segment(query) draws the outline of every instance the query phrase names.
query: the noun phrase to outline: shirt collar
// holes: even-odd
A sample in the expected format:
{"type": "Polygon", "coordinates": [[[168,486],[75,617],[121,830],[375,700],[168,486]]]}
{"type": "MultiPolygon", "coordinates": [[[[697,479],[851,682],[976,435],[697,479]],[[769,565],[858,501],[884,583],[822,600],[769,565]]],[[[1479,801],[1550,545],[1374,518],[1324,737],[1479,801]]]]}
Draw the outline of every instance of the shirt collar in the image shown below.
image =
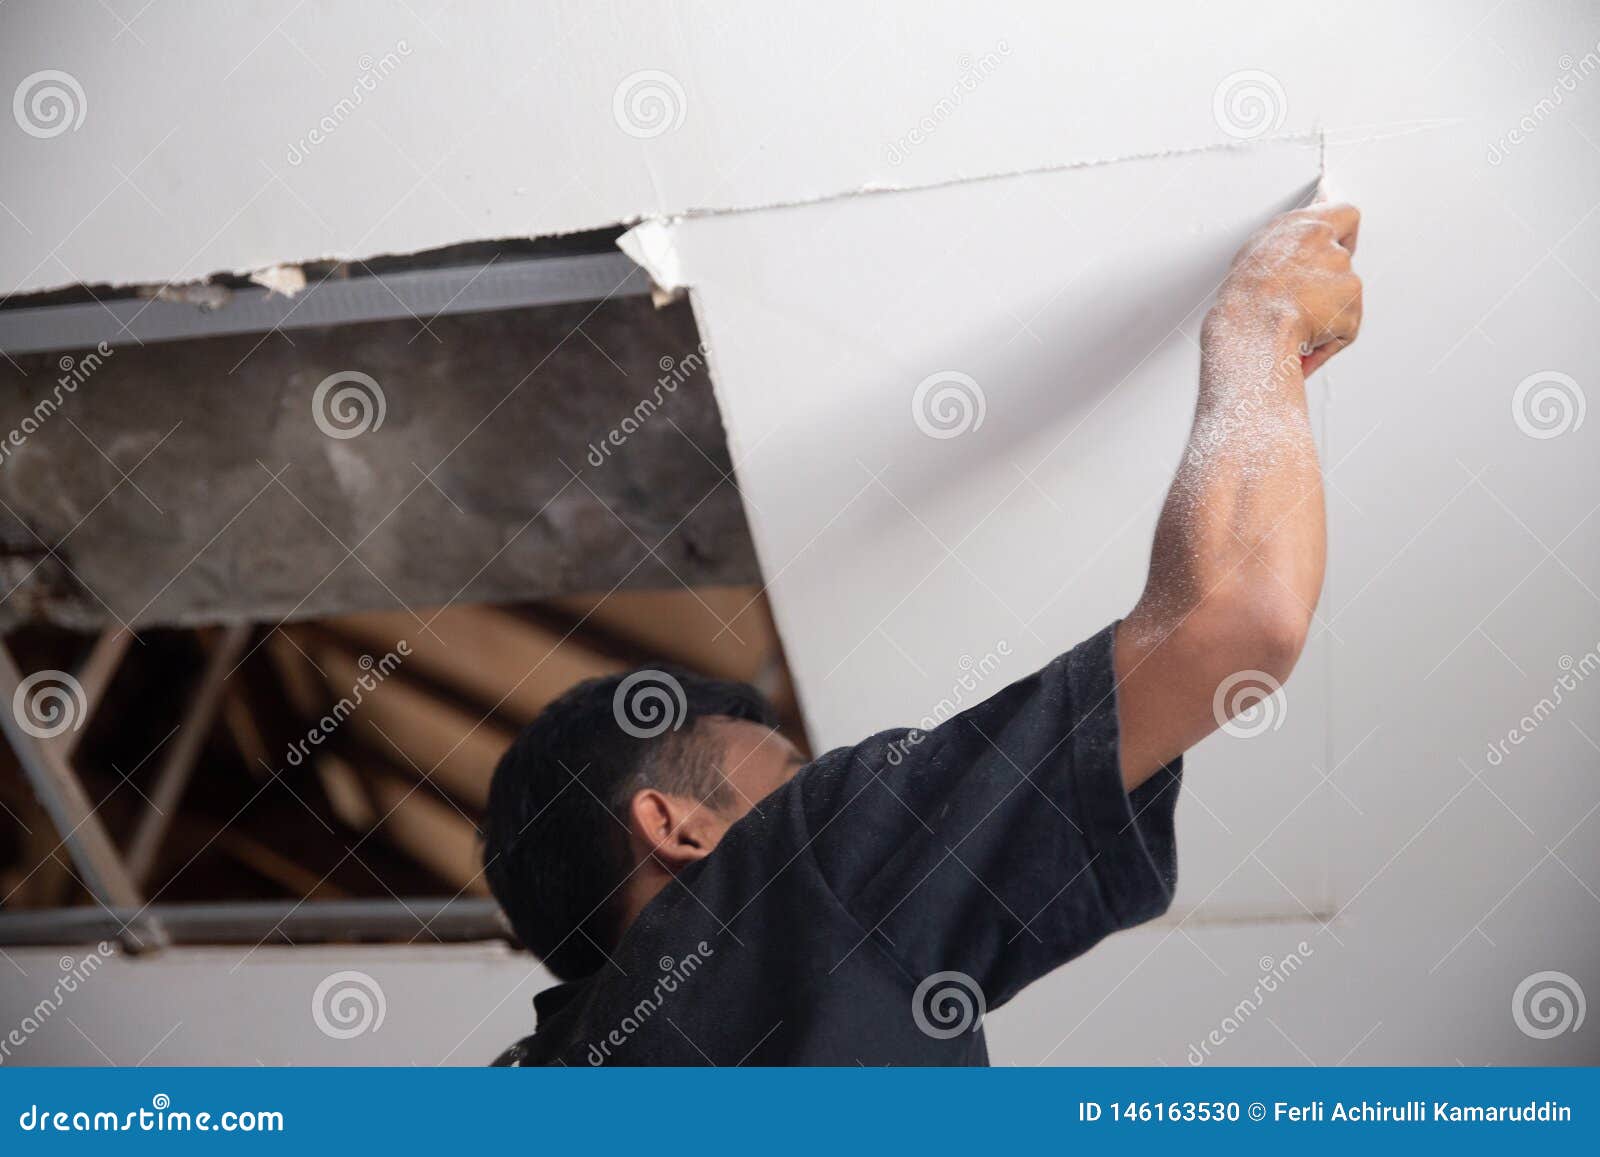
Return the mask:
{"type": "Polygon", "coordinates": [[[578,997],[587,986],[587,979],[561,983],[535,994],[533,1001],[537,1027],[541,1027],[555,1017],[578,997]]]}

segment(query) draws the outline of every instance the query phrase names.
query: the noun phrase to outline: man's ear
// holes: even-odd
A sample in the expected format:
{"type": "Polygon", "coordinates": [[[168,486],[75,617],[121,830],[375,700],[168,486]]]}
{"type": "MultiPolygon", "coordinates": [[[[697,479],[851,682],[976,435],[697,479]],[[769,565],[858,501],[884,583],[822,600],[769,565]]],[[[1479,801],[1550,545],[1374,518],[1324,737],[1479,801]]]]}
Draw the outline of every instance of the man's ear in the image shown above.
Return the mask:
{"type": "Polygon", "coordinates": [[[627,817],[630,835],[642,853],[654,858],[672,874],[711,853],[728,825],[711,807],[688,798],[646,788],[637,791],[629,802],[627,817]]]}

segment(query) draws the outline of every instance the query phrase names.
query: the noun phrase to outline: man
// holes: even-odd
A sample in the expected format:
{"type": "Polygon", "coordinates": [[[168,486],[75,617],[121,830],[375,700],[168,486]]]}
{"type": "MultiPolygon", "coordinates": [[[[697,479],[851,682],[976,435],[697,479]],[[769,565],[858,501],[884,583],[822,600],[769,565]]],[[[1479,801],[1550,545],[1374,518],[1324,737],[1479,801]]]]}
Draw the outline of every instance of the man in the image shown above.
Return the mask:
{"type": "Polygon", "coordinates": [[[1317,204],[1276,219],[1238,255],[1204,323],[1198,403],[1190,442],[1157,525],[1147,583],[1129,614],[1028,677],[928,732],[889,730],[807,762],[774,730],[771,710],[751,688],[659,670],[574,687],[522,733],[498,765],[491,792],[485,853],[486,876],[522,942],[566,982],[535,997],[538,1030],[500,1058],[504,1064],[986,1064],[981,1015],[1111,933],[1157,916],[1169,906],[1176,877],[1173,819],[1183,752],[1226,721],[1217,688],[1243,671],[1265,682],[1286,680],[1303,646],[1323,580],[1325,541],[1320,472],[1305,404],[1304,378],[1357,336],[1362,286],[1350,268],[1359,215],[1351,205],[1317,204]]]}

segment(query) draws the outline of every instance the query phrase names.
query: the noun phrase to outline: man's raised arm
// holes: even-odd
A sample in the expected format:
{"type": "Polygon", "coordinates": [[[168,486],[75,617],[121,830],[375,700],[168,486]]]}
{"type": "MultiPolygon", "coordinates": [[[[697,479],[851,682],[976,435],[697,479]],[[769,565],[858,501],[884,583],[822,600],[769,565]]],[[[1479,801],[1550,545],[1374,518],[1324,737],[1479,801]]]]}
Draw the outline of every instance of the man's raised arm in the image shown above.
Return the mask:
{"type": "Polygon", "coordinates": [[[1306,406],[1305,377],[1355,338],[1362,318],[1361,284],[1351,267],[1360,213],[1348,204],[1317,204],[1277,218],[1240,251],[1204,323],[1199,397],[1189,443],[1157,525],[1146,588],[1116,633],[1115,654],[1123,779],[1129,791],[1223,723],[1212,703],[1222,681],[1241,672],[1256,672],[1280,683],[1288,677],[1305,642],[1323,581],[1326,536],[1320,470],[1306,406]]]}

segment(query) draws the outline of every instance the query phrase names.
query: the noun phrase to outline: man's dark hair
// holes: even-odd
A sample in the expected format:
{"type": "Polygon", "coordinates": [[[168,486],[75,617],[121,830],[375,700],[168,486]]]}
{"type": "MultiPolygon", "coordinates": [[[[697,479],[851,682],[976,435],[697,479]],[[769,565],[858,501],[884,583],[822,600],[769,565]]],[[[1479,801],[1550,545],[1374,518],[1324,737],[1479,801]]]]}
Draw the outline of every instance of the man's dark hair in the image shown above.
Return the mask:
{"type": "Polygon", "coordinates": [[[553,702],[519,735],[499,761],[491,783],[485,827],[484,865],[488,883],[522,943],[563,980],[598,972],[619,937],[618,918],[622,884],[632,868],[625,824],[626,806],[637,791],[648,787],[719,806],[730,791],[721,773],[721,750],[698,721],[719,715],[775,727],[776,713],[758,690],[746,684],[707,678],[673,667],[656,667],[581,682],[553,702]]]}

